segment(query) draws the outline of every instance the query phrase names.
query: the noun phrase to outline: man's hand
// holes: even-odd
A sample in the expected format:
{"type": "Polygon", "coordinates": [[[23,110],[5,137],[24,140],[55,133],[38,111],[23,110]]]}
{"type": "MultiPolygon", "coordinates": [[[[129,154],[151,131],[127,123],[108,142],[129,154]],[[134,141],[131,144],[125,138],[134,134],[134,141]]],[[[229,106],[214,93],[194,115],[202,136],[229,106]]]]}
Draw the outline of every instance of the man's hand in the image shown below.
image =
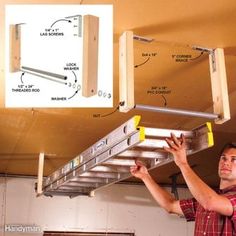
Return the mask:
{"type": "Polygon", "coordinates": [[[149,176],[148,170],[147,169],[145,165],[140,161],[135,161],[136,166],[135,164],[135,166],[131,166],[130,169],[130,171],[133,176],[142,180],[144,180],[145,177],[149,176]]]}
{"type": "Polygon", "coordinates": [[[183,215],[183,213],[180,207],[179,201],[176,201],[170,193],[164,189],[159,186],[151,176],[148,171],[145,165],[140,161],[136,161],[135,163],[136,165],[130,167],[130,171],[133,176],[138,178],[142,180],[154,198],[160,206],[170,213],[174,213],[179,215],[183,215]]]}
{"type": "Polygon", "coordinates": [[[183,134],[180,135],[182,136],[178,139],[172,132],[171,134],[171,138],[167,138],[166,141],[169,147],[164,147],[164,149],[168,152],[172,153],[174,157],[174,160],[177,166],[179,167],[182,165],[188,164],[186,154],[186,143],[185,138],[183,134]]]}

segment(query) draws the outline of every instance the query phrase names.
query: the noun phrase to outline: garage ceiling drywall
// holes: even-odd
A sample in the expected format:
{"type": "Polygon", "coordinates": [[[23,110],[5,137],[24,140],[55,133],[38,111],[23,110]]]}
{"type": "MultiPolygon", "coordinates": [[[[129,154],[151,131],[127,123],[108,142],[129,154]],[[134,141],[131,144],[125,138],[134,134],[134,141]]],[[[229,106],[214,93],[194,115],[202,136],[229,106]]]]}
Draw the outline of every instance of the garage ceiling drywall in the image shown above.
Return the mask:
{"type": "MultiPolygon", "coordinates": [[[[225,55],[231,113],[231,120],[222,125],[212,125],[215,139],[215,146],[190,157],[189,159],[195,170],[204,180],[212,186],[218,185],[217,169],[218,155],[222,145],[227,141],[236,140],[236,79],[236,29],[235,25],[236,19],[236,2],[232,0],[225,1],[221,0],[215,1],[211,0],[205,1],[183,0],[175,1],[153,0],[133,0],[93,1],[85,0],[83,1],[43,1],[39,3],[64,4],[113,4],[114,26],[114,108],[107,109],[103,108],[99,109],[71,109],[47,109],[41,108],[23,109],[11,109],[1,108],[0,113],[0,173],[5,174],[28,175],[37,175],[38,154],[43,151],[46,155],[44,174],[48,175],[134,115],[138,114],[142,115],[142,125],[154,127],[190,130],[207,121],[206,119],[147,112],[140,112],[135,110],[125,113],[116,112],[112,115],[101,118],[94,118],[93,114],[107,114],[113,111],[118,105],[119,100],[118,95],[119,91],[118,80],[118,45],[119,37],[125,30],[131,30],[137,35],[154,38],[155,42],[148,44],[138,42],[134,43],[135,59],[135,64],[141,64],[144,60],[143,53],[158,53],[153,57],[145,65],[135,68],[135,95],[137,103],[160,106],[164,106],[164,98],[160,95],[151,95],[147,93],[153,86],[164,87],[170,91],[165,97],[168,107],[191,110],[212,112],[212,104],[208,55],[205,53],[197,59],[184,63],[176,63],[173,57],[181,54],[190,55],[194,58],[199,56],[200,52],[190,48],[195,45],[210,48],[225,48],[225,55]]],[[[172,163],[151,171],[157,182],[166,184],[170,183],[170,176],[180,170],[172,163]]],[[[3,104],[4,96],[4,45],[1,43],[1,104],[3,104]]],[[[1,39],[4,43],[4,28],[1,26],[1,39]]],[[[4,13],[4,5],[7,1],[2,1],[1,6],[1,13],[4,13]]],[[[179,184],[185,183],[180,175],[177,180],[179,184]]],[[[11,1],[11,3],[20,4],[22,1],[11,1]]],[[[37,3],[31,0],[26,3],[37,3]]],[[[4,14],[1,14],[2,22],[4,14]]],[[[133,178],[128,181],[135,181],[133,178]]]]}

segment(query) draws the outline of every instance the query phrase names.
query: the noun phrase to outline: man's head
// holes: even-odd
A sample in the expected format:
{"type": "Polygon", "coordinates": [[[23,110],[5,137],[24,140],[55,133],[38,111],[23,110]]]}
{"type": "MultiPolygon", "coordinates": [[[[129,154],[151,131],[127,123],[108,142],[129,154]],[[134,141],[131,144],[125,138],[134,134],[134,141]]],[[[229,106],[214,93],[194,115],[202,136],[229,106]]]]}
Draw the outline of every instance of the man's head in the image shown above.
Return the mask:
{"type": "Polygon", "coordinates": [[[236,143],[227,143],[223,148],[221,152],[220,160],[219,161],[218,172],[219,176],[221,179],[221,181],[225,181],[226,182],[230,185],[232,185],[236,184],[236,143]]]}

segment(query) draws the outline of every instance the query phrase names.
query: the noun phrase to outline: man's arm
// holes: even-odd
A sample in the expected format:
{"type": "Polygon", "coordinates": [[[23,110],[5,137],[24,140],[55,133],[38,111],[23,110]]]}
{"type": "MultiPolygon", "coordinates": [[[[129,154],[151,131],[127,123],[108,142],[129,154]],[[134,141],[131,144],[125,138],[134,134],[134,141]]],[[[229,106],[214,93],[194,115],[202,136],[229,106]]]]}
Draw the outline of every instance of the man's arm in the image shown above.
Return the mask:
{"type": "Polygon", "coordinates": [[[176,214],[180,215],[184,215],[180,207],[179,201],[175,200],[173,196],[168,192],[159,186],[153,179],[148,172],[147,168],[144,166],[142,162],[137,161],[135,166],[132,166],[130,169],[132,175],[142,180],[152,195],[159,205],[167,211],[167,212],[176,214]]]}
{"type": "Polygon", "coordinates": [[[165,150],[173,154],[175,163],[179,167],[189,189],[192,194],[197,201],[207,210],[211,211],[215,211],[223,215],[231,216],[233,212],[233,208],[231,203],[229,199],[224,196],[218,194],[213,190],[198,177],[188,164],[186,154],[186,145],[185,140],[183,134],[180,139],[177,139],[173,133],[171,139],[166,139],[166,140],[170,148],[164,147],[165,150]]]}

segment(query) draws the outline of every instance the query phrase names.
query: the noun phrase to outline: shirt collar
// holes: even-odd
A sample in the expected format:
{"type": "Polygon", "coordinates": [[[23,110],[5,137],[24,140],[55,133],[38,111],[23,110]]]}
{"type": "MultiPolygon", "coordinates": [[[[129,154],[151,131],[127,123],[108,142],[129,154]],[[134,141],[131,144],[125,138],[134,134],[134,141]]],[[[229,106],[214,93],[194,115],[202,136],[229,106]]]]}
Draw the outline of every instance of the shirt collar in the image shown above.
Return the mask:
{"type": "Polygon", "coordinates": [[[220,189],[216,192],[223,194],[227,193],[228,192],[236,192],[236,185],[233,185],[226,188],[222,189],[220,189]]]}

